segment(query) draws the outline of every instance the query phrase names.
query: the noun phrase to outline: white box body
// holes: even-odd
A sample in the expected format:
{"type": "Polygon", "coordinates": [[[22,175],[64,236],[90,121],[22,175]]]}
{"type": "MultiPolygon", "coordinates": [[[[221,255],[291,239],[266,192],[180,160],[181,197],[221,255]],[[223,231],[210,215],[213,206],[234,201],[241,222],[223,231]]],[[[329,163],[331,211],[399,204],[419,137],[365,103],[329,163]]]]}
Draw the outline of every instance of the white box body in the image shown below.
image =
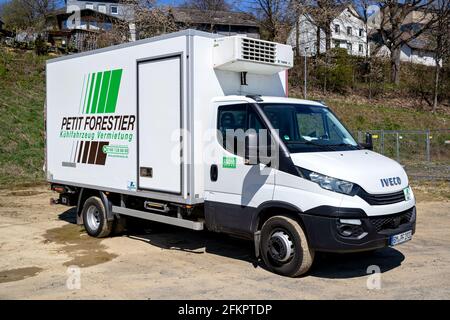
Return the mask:
{"type": "Polygon", "coordinates": [[[215,41],[220,36],[191,30],[187,30],[163,36],[71,56],[50,60],[47,65],[46,138],[46,169],[49,182],[134,195],[188,204],[202,203],[204,195],[204,171],[202,157],[204,145],[202,136],[208,129],[209,109],[214,96],[258,94],[284,97],[287,89],[287,72],[260,64],[260,69],[240,70],[247,73],[247,85],[242,87],[240,72],[214,68],[215,41]]]}

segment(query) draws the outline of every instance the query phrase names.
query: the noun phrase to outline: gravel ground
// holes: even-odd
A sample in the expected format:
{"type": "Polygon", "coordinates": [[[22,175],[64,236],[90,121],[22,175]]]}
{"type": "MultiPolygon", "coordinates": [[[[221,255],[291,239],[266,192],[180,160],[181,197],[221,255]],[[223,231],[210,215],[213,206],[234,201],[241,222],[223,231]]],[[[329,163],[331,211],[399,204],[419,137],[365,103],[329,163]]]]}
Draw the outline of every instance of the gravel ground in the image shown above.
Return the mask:
{"type": "Polygon", "coordinates": [[[100,240],[91,238],[85,234],[81,227],[74,224],[74,210],[63,206],[50,206],[48,199],[54,195],[45,187],[33,187],[14,190],[0,190],[0,298],[5,299],[354,299],[450,299],[450,200],[432,201],[424,200],[418,203],[418,216],[417,231],[413,240],[398,247],[382,249],[370,254],[364,253],[345,255],[322,254],[318,256],[308,276],[295,279],[282,277],[271,273],[254,263],[252,243],[208,232],[194,232],[173,227],[150,224],[132,231],[122,236],[100,240]],[[370,270],[381,270],[379,275],[369,275],[370,270]]]}

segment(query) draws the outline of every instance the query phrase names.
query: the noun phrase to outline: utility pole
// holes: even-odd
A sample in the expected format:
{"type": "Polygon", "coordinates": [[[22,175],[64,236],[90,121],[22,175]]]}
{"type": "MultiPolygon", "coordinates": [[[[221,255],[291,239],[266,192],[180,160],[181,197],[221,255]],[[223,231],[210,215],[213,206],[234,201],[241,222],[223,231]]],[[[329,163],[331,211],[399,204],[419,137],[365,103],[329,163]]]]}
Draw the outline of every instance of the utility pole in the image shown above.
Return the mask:
{"type": "Polygon", "coordinates": [[[304,50],[304,99],[307,99],[307,49],[309,48],[305,47],[304,50]]]}

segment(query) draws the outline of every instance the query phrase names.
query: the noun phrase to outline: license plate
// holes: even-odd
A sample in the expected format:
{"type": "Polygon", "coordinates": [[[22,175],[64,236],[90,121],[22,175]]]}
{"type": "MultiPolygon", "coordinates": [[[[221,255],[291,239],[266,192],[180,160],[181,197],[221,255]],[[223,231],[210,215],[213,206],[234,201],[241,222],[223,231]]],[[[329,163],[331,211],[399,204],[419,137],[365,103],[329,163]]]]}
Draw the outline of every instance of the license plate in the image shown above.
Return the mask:
{"type": "Polygon", "coordinates": [[[410,230],[400,234],[394,235],[390,237],[390,246],[394,246],[405,242],[411,240],[412,236],[412,230],[410,230]]]}

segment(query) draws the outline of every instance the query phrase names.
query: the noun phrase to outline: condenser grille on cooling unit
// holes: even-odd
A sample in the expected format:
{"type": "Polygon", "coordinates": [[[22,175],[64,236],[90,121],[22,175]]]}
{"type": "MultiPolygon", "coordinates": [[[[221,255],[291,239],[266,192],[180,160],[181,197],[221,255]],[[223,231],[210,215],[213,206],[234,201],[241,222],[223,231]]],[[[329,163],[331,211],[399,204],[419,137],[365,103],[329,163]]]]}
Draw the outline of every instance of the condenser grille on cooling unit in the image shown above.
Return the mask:
{"type": "Polygon", "coordinates": [[[276,43],[270,43],[253,39],[242,38],[242,56],[244,60],[251,61],[269,63],[275,64],[276,58],[276,43]]]}

